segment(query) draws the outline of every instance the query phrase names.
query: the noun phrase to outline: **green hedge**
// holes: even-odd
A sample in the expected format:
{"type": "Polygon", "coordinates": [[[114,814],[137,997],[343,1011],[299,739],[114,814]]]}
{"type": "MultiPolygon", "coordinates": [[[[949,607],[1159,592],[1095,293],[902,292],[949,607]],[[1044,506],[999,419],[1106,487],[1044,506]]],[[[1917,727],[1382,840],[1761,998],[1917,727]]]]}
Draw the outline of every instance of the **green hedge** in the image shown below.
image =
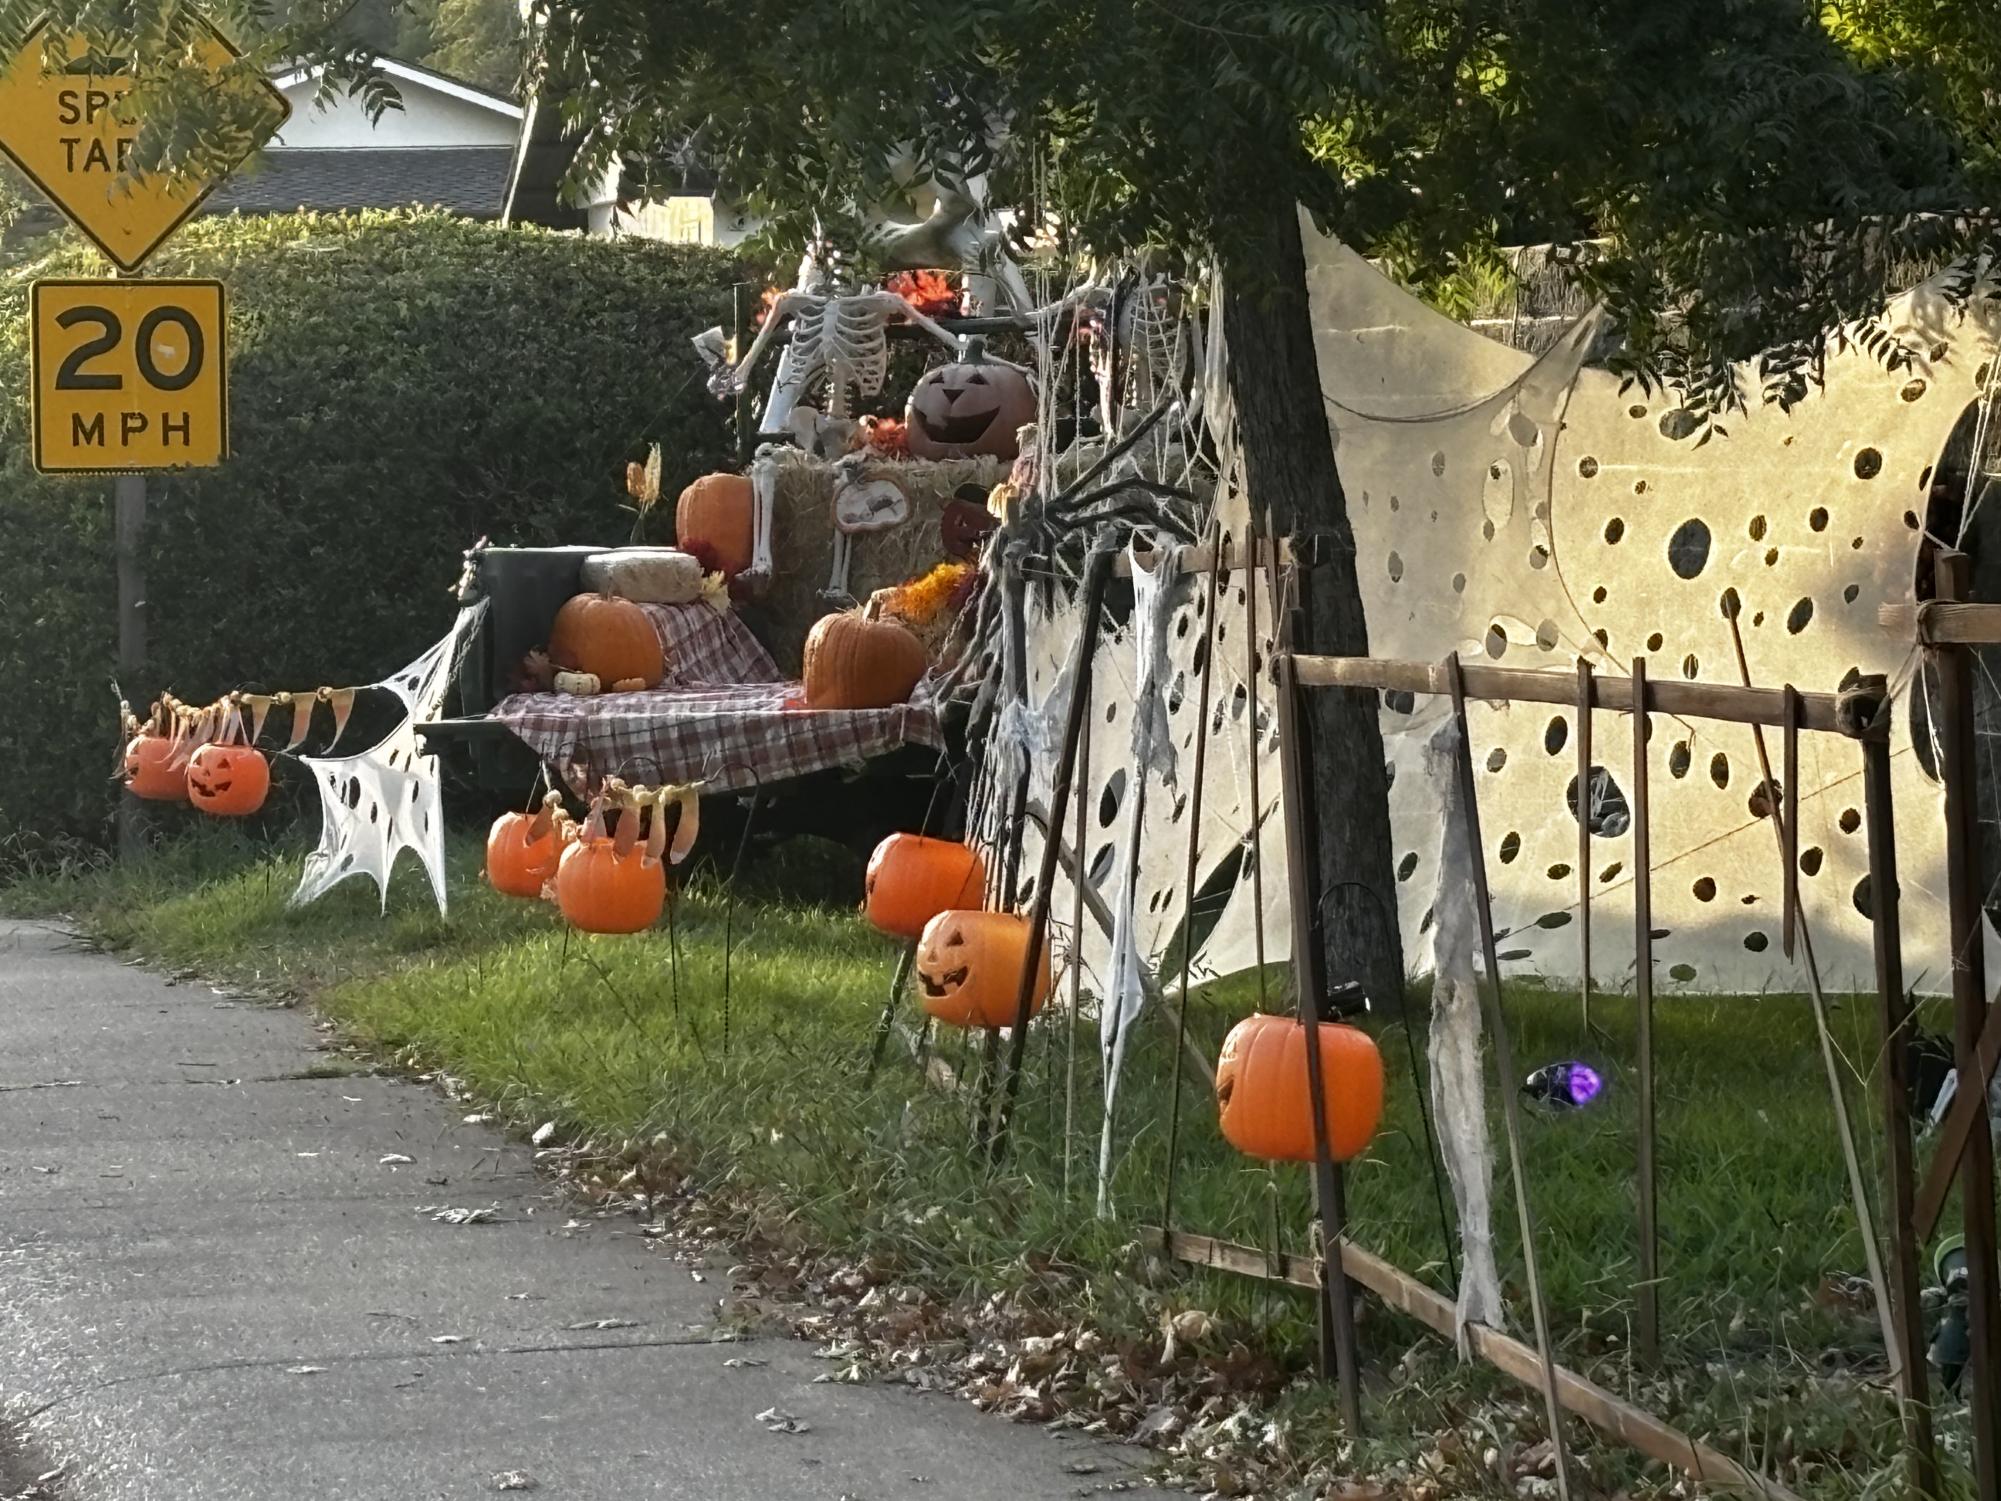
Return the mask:
{"type": "MultiPolygon", "coordinates": [[[[689,336],[728,317],[734,261],[718,251],[494,228],[433,213],[202,219],[183,229],[148,268],[153,275],[221,277],[230,297],[232,457],[219,468],[154,478],[149,499],[149,670],[123,687],[139,707],[162,688],[199,702],[235,686],[281,688],[371,680],[402,664],[443,632],[464,548],[479,536],[520,544],[625,540],[623,466],[658,439],[667,453],[666,493],[732,457],[726,409],[706,393],[689,336]]],[[[0,277],[0,864],[42,838],[103,840],[113,805],[115,612],[110,479],[37,477],[29,460],[27,296],[34,277],[109,274],[95,252],[67,240],[50,256],[0,277]]]]}

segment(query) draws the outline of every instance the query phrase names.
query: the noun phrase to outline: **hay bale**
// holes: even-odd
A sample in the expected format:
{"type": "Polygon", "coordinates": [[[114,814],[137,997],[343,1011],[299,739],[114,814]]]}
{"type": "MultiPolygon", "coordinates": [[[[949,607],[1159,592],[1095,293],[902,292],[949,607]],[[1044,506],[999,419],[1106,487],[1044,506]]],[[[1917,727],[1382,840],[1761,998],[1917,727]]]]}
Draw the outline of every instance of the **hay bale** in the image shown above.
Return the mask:
{"type": "MultiPolygon", "coordinates": [[[[818,598],[830,578],[835,534],[832,511],[835,482],[830,463],[788,448],[779,452],[773,536],[773,579],[764,597],[743,613],[784,672],[798,674],[806,632],[829,608],[818,598]]],[[[880,459],[863,465],[860,478],[893,480],[911,500],[911,518],[900,526],[854,537],[847,590],[860,601],[874,592],[918,577],[946,558],[940,532],[940,512],[961,486],[974,487],[982,497],[1005,476],[1006,464],[991,457],[948,460],[880,459]]]]}

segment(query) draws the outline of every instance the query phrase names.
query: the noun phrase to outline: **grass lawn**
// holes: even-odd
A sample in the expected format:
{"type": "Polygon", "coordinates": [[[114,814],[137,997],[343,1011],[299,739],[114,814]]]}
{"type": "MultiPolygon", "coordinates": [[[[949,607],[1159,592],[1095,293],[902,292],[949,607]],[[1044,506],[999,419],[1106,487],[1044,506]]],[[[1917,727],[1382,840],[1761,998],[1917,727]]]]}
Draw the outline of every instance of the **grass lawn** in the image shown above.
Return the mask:
{"type": "MultiPolygon", "coordinates": [[[[875,1254],[946,1297],[1046,1292],[1046,1267],[1073,1267],[1063,1295],[1105,1330],[1147,1335],[1174,1309],[1206,1308],[1235,1336],[1301,1367],[1310,1361],[1313,1310],[1307,1297],[1211,1272],[1165,1277],[1134,1249],[1135,1226],[1159,1221],[1173,1045],[1164,1026],[1136,1033],[1122,1088],[1110,1220],[1093,1213],[1099,1097],[1094,1024],[1075,1030],[1073,1133],[1064,1135],[1069,1019],[1054,1003],[1035,1026],[1010,1160],[988,1173],[969,1151],[970,1092],[929,1089],[895,1043],[872,1086],[863,1078],[870,1036],[898,951],[845,906],[801,899],[796,853],[747,869],[735,901],[714,874],[697,870],[659,931],[622,939],[569,935],[551,908],[496,896],[483,885],[474,841],[451,848],[451,917],[438,917],[413,867],[400,872],[384,918],[366,881],[351,883],[303,911],[287,907],[300,856],[226,829],[169,845],[136,866],[26,879],[0,895],[0,910],[69,914],[101,941],[218,978],[306,995],[354,1040],[409,1064],[446,1070],[511,1118],[605,1141],[652,1140],[692,1182],[775,1204],[813,1242],[875,1254]]],[[[1812,1497],[1861,1497],[1895,1492],[1900,1480],[1874,1311],[1841,1284],[1864,1268],[1807,1006],[1799,997],[1668,999],[1656,1003],[1665,1364],[1638,1372],[1627,1357],[1635,1254],[1635,1098],[1630,1007],[1616,996],[1599,1002],[1603,1035],[1585,1037],[1573,997],[1516,987],[1506,1003],[1520,1066],[1577,1056],[1609,1080],[1601,1105],[1566,1117],[1527,1111],[1525,1143],[1544,1279],[1564,1360],[1812,1497]]],[[[1369,1307],[1362,1326],[1371,1439],[1351,1454],[1356,1469],[1392,1473],[1449,1430],[1538,1421],[1530,1401],[1403,1319],[1369,1307]]],[[[1347,1178],[1356,1241],[1451,1290],[1402,1024],[1376,1018],[1391,1083],[1387,1127],[1347,1178]]],[[[1307,1171],[1248,1163],[1221,1142],[1210,1098],[1183,1080],[1176,1225],[1257,1245],[1303,1246],[1311,1208],[1307,1171]]],[[[1879,1182],[1871,1004],[1858,999],[1835,1016],[1867,1171],[1879,1182]]],[[[1673,1477],[1573,1428],[1597,1491],[1664,1489],[1673,1477]]],[[[1207,1053],[1257,998],[1254,979],[1239,977],[1197,996],[1189,1025],[1207,1053]]],[[[1493,1228],[1519,1331],[1528,1330],[1511,1188],[1501,1155],[1493,1228]]],[[[1310,1385],[1285,1399],[1296,1420],[1332,1441],[1331,1401],[1310,1385]]],[[[978,1074],[978,1053],[948,1037],[939,1053],[964,1079],[978,1074]]],[[[1960,1442],[1956,1415],[1941,1413],[1948,1449],[1960,1442]]]]}

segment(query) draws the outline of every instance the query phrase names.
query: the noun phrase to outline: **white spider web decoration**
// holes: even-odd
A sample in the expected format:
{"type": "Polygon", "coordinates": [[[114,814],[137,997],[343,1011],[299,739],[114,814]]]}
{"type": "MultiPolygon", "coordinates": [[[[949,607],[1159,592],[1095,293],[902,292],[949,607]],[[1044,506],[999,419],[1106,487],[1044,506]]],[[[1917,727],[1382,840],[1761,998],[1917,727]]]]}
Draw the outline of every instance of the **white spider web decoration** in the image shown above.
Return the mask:
{"type": "Polygon", "coordinates": [[[415,662],[372,687],[394,693],[406,711],[394,730],[369,750],[346,757],[301,757],[312,772],[321,797],[322,829],[318,846],[308,857],[290,905],[306,905],[349,877],[365,875],[374,879],[386,914],[388,883],[398,853],[408,848],[426,871],[441,915],[449,910],[444,871],[443,822],[437,756],[420,752],[416,725],[437,718],[464,650],[484,617],[485,600],[462,608],[451,631],[415,662]]]}

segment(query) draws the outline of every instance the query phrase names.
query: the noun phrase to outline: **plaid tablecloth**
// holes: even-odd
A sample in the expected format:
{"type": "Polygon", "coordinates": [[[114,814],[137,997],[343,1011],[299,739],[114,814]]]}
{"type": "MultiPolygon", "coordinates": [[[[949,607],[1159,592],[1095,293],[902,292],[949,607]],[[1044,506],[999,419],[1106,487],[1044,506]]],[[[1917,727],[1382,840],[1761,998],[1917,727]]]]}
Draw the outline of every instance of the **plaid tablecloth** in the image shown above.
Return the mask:
{"type": "Polygon", "coordinates": [[[502,701],[492,712],[582,795],[605,775],[651,784],[706,780],[717,791],[743,789],[835,766],[856,765],[907,743],[940,747],[942,738],[934,705],[921,694],[908,703],[878,710],[811,710],[804,707],[800,684],[784,680],[769,655],[737,617],[699,605],[648,607],[668,652],[669,676],[657,690],[579,698],[555,694],[516,694],[502,701]]]}

